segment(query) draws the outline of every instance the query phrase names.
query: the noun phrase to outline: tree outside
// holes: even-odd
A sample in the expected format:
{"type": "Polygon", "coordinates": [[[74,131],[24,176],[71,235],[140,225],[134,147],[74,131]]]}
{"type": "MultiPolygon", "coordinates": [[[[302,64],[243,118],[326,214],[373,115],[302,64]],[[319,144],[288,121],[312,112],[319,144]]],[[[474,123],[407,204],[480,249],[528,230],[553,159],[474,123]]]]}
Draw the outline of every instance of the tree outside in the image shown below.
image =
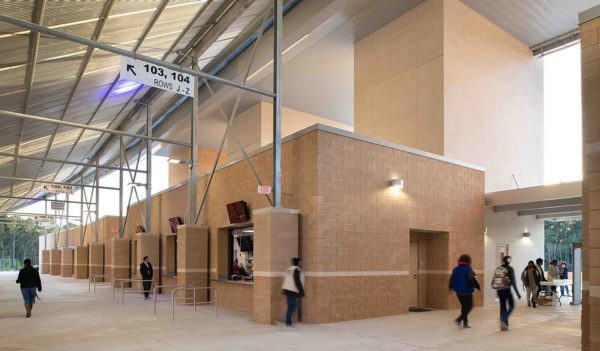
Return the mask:
{"type": "Polygon", "coordinates": [[[545,256],[544,260],[546,266],[552,259],[556,259],[559,263],[563,261],[567,263],[570,271],[572,270],[573,264],[573,260],[572,243],[581,243],[582,239],[582,220],[575,220],[553,221],[548,220],[544,222],[545,232],[545,256]]]}
{"type": "Polygon", "coordinates": [[[9,216],[0,216],[0,271],[7,271],[18,270],[22,268],[24,259],[27,258],[31,259],[33,265],[39,265],[39,234],[44,231],[35,220],[9,216]]]}

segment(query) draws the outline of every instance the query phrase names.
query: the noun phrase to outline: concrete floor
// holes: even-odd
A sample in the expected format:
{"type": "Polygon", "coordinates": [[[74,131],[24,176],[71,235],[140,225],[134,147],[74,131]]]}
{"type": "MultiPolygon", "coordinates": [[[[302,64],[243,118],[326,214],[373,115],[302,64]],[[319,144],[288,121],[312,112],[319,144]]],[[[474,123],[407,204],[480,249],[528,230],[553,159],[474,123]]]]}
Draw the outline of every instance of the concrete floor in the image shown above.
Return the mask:
{"type": "Polygon", "coordinates": [[[213,306],[202,306],[194,313],[193,308],[179,307],[176,313],[176,320],[172,322],[169,303],[159,304],[158,315],[153,315],[153,303],[132,295],[127,296],[124,307],[120,302],[113,302],[110,289],[101,287],[96,295],[88,292],[87,281],[43,275],[44,290],[41,295],[44,304],[35,304],[32,318],[26,320],[19,289],[15,283],[16,273],[0,273],[0,350],[228,350],[478,350],[580,350],[580,308],[567,305],[560,307],[541,307],[535,310],[522,305],[522,299],[511,320],[512,332],[499,332],[497,306],[492,305],[474,310],[471,317],[473,328],[466,330],[457,328],[452,321],[457,311],[437,311],[374,319],[318,325],[300,324],[293,331],[254,322],[249,315],[223,309],[215,317],[213,306]]]}

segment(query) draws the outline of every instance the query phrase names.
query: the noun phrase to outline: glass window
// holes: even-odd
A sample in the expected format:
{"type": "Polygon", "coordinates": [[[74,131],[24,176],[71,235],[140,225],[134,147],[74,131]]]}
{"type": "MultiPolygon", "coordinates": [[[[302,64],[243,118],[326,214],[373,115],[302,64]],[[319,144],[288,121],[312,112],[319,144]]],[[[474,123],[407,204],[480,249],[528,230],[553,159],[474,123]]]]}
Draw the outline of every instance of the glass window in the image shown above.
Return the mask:
{"type": "Polygon", "coordinates": [[[229,276],[231,280],[246,281],[253,281],[253,246],[254,232],[253,227],[246,227],[244,228],[238,228],[230,230],[229,246],[230,262],[229,276]]]}

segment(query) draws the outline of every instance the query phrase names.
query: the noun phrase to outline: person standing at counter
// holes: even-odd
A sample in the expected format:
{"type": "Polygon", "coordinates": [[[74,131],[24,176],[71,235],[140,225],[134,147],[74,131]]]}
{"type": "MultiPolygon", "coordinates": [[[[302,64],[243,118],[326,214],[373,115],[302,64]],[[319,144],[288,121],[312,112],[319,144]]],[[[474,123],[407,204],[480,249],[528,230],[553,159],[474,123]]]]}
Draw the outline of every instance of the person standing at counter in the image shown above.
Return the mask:
{"type": "Polygon", "coordinates": [[[292,266],[288,268],[284,277],[282,288],[283,292],[287,299],[287,310],[285,320],[286,328],[292,328],[292,316],[298,307],[298,298],[304,296],[304,275],[300,266],[301,260],[298,256],[291,259],[292,266]]]}
{"type": "MultiPolygon", "coordinates": [[[[568,274],[569,272],[568,267],[566,262],[562,261],[560,264],[559,273],[560,271],[560,279],[565,280],[569,279],[568,278],[568,274]]],[[[561,296],[564,295],[564,292],[566,288],[566,295],[569,296],[570,294],[568,285],[563,285],[565,286],[560,285],[561,296]]]]}

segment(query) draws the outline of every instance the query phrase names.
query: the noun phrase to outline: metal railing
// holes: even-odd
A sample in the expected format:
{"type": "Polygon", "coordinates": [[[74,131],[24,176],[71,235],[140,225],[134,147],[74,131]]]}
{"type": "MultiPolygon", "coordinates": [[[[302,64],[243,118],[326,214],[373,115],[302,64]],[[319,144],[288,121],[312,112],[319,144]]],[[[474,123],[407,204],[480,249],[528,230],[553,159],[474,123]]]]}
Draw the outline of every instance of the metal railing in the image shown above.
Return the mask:
{"type": "Polygon", "coordinates": [[[165,299],[159,300],[158,298],[159,294],[157,293],[158,289],[167,288],[190,287],[195,287],[192,285],[161,285],[159,286],[155,286],[153,290],[154,302],[154,313],[156,316],[157,312],[157,303],[160,302],[171,302],[171,299],[165,299]]]}
{"type": "Polygon", "coordinates": [[[194,311],[198,310],[197,309],[197,305],[202,304],[215,304],[215,315],[218,316],[218,298],[217,289],[212,287],[179,287],[171,290],[172,315],[172,320],[174,320],[175,314],[175,306],[184,305],[194,305],[194,311]],[[209,301],[197,302],[196,299],[196,290],[207,290],[209,299],[209,301]],[[185,291],[188,290],[193,290],[193,297],[188,297],[178,298],[174,295],[179,291],[185,291]],[[214,301],[210,301],[210,290],[214,291],[214,301]],[[177,300],[183,300],[187,302],[181,303],[176,303],[177,300]],[[193,300],[191,303],[186,301],[193,300]]]}
{"type": "Polygon", "coordinates": [[[114,286],[114,283],[116,279],[120,279],[122,277],[118,275],[90,275],[89,278],[88,287],[88,291],[91,291],[91,287],[93,282],[93,292],[96,293],[96,286],[114,286]],[[106,278],[110,278],[109,282],[103,280],[106,280],[106,278]],[[98,279],[102,279],[103,281],[99,283],[98,279]]]}
{"type": "MultiPolygon", "coordinates": [[[[117,287],[113,287],[113,300],[115,300],[115,291],[118,289],[122,290],[121,291],[121,301],[123,305],[124,303],[124,299],[125,293],[141,293],[145,292],[143,285],[144,282],[150,282],[151,284],[155,281],[152,279],[147,280],[141,279],[117,279],[114,281],[121,285],[117,287]],[[132,283],[134,282],[139,282],[143,283],[141,288],[137,288],[133,287],[127,288],[126,289],[125,284],[132,283]]],[[[147,291],[150,292],[150,290],[147,291]]]]}

